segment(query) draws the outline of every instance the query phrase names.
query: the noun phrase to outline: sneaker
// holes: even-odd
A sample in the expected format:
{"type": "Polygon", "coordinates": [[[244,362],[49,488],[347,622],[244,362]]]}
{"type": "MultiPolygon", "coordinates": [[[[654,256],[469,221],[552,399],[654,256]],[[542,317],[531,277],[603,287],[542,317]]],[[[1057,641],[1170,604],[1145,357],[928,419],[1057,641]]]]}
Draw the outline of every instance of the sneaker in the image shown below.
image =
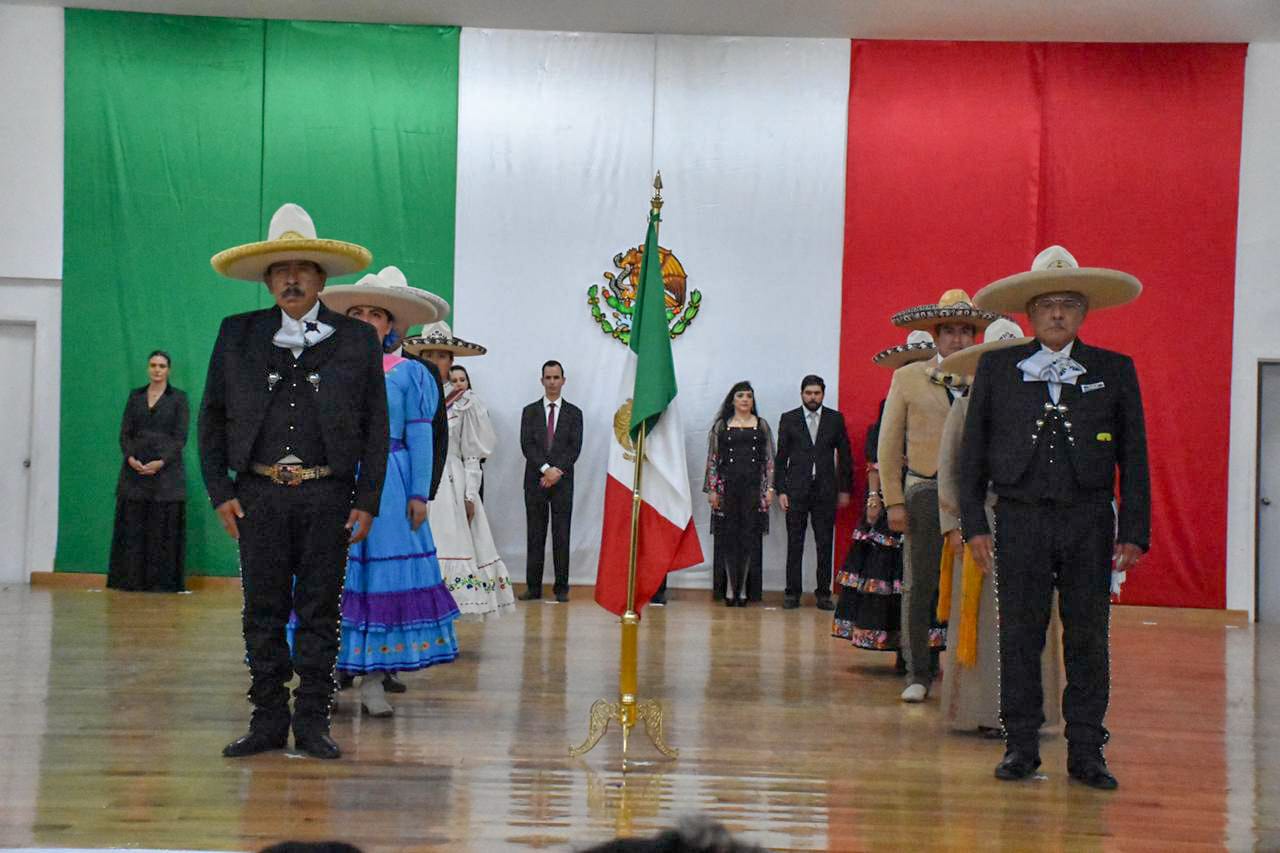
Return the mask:
{"type": "Polygon", "coordinates": [[[903,702],[908,703],[920,703],[924,702],[928,695],[928,686],[918,683],[912,683],[905,688],[900,697],[903,702]]]}

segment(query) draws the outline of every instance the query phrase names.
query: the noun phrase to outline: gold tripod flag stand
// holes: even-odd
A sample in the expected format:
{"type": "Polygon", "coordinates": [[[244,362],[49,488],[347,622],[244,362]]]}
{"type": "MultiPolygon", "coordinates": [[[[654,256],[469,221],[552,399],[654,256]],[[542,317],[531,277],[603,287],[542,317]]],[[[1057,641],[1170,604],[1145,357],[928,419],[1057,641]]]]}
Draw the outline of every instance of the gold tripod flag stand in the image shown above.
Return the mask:
{"type": "MultiPolygon", "coordinates": [[[[641,502],[641,487],[646,431],[642,424],[635,441],[635,459],[630,537],[626,609],[621,619],[621,646],[618,702],[600,698],[592,704],[589,714],[589,730],[586,740],[580,746],[568,748],[571,756],[580,757],[594,748],[605,734],[611,721],[616,721],[621,728],[624,769],[627,760],[630,733],[638,721],[643,723],[645,731],[655,748],[668,758],[678,758],[678,751],[667,745],[663,736],[663,712],[658,700],[637,701],[638,665],[638,637],[639,617],[636,606],[637,559],[641,502]]],[[[660,172],[654,180],[655,194],[651,200],[652,212],[657,214],[662,206],[660,172]]]]}

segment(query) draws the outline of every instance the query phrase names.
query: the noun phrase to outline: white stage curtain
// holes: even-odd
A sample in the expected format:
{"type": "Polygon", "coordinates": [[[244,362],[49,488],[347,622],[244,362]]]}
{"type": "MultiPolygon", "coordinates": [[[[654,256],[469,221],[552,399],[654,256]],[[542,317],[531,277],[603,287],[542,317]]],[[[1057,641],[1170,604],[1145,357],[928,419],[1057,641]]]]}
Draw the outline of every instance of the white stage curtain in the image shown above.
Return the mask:
{"type": "MultiPolygon", "coordinates": [[[[515,579],[523,579],[525,537],[519,428],[520,409],[540,396],[539,369],[544,359],[557,358],[566,368],[565,397],[584,409],[584,447],[576,469],[571,581],[593,583],[600,542],[607,457],[622,347],[596,327],[587,304],[587,287],[602,283],[615,254],[642,244],[652,175],[661,168],[666,189],[661,241],[685,265],[689,288],[702,291],[703,310],[674,347],[691,480],[700,489],[709,423],[728,388],[740,378],[754,382],[761,414],[775,427],[780,413],[799,404],[799,379],[810,371],[826,377],[829,402],[836,400],[849,55],[848,41],[647,36],[472,30],[463,30],[460,59],[455,333],[490,347],[490,355],[465,362],[492,414],[502,445],[486,465],[486,498],[497,544],[515,579]]],[[[775,508],[765,549],[765,587],[784,586],[785,526],[775,508]]],[[[672,576],[672,586],[709,586],[709,563],[672,576]]],[[[712,552],[707,504],[695,495],[695,518],[708,560],[712,552]]],[[[810,543],[806,578],[814,571],[810,543]]]]}

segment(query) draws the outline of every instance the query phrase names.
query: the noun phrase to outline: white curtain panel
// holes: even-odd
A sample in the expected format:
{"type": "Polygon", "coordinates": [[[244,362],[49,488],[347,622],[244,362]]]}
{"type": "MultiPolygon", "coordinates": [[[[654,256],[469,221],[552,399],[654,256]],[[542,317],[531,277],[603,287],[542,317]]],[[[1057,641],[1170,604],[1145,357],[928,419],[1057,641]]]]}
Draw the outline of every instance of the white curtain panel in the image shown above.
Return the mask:
{"type": "MultiPolygon", "coordinates": [[[[456,333],[490,347],[489,356],[465,361],[494,419],[502,447],[486,464],[486,500],[497,544],[515,579],[523,579],[525,537],[519,421],[522,406],[540,397],[539,365],[550,357],[565,363],[565,397],[584,409],[584,447],[576,468],[571,581],[594,582],[603,520],[603,495],[622,345],[599,330],[588,309],[587,289],[604,283],[615,255],[642,244],[653,172],[661,168],[665,187],[661,244],[677,256],[703,301],[698,318],[674,344],[697,524],[708,561],[712,551],[707,505],[700,496],[707,428],[728,387],[744,377],[756,385],[761,414],[775,427],[780,412],[798,405],[800,377],[813,371],[827,378],[829,401],[836,400],[849,57],[848,41],[646,36],[471,30],[462,33],[459,92],[458,185],[455,291],[456,333]]],[[[765,588],[783,587],[786,549],[783,519],[775,509],[765,550],[765,588]]],[[[709,564],[672,575],[672,586],[709,586],[709,564]]],[[[810,543],[805,586],[812,586],[813,557],[810,543]]]]}

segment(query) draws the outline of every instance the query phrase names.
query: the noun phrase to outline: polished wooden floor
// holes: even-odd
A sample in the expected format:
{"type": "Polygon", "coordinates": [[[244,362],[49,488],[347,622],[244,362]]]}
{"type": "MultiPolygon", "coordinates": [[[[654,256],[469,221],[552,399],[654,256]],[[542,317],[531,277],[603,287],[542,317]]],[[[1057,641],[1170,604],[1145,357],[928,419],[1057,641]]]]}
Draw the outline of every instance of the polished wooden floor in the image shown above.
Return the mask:
{"type": "Polygon", "coordinates": [[[1123,786],[1110,795],[1068,783],[1060,735],[1045,739],[1043,777],[1026,784],[999,783],[990,776],[1000,745],[939,729],[936,702],[903,707],[890,656],[858,651],[828,637],[829,615],[812,609],[724,609],[698,595],[646,613],[641,629],[641,691],[667,703],[669,739],[682,755],[665,762],[638,733],[627,773],[620,770],[620,738],[613,732],[583,760],[569,759],[566,746],[584,739],[589,705],[616,692],[617,624],[578,588],[570,605],[522,605],[508,619],[460,626],[463,655],[456,663],[412,675],[390,721],[341,714],[333,731],[347,753],[341,762],[321,762],[278,753],[236,762],[219,757],[222,744],[242,731],[246,717],[237,589],[224,587],[171,596],[0,586],[0,846],[253,849],[284,839],[344,839],[369,850],[567,848],[671,826],[680,815],[702,811],[771,849],[900,850],[1121,850],[1280,849],[1280,629],[1240,624],[1203,612],[1119,608],[1115,611],[1111,763],[1123,786]]]}

